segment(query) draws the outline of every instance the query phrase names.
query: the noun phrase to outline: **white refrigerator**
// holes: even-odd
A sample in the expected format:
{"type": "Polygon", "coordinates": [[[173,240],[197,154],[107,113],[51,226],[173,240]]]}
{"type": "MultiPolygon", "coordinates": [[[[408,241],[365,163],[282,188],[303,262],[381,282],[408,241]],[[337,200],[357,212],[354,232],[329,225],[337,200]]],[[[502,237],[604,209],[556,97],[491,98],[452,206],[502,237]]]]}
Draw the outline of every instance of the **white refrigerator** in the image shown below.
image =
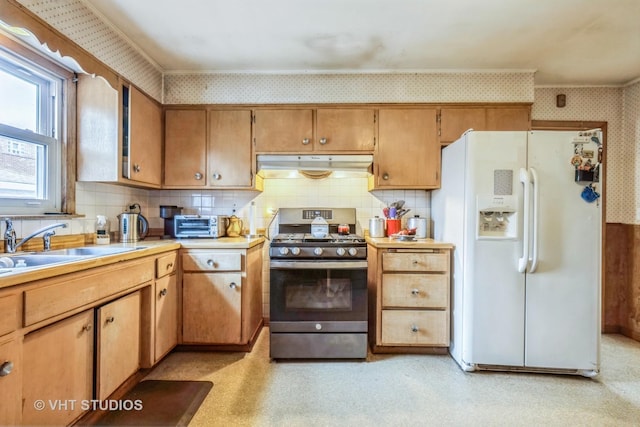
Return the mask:
{"type": "Polygon", "coordinates": [[[589,377],[596,376],[600,368],[602,205],[603,178],[601,130],[582,132],[552,131],[512,132],[467,132],[457,141],[442,149],[442,187],[432,192],[432,216],[435,239],[455,244],[451,300],[452,309],[450,353],[464,371],[499,370],[577,374],[589,377]]]}

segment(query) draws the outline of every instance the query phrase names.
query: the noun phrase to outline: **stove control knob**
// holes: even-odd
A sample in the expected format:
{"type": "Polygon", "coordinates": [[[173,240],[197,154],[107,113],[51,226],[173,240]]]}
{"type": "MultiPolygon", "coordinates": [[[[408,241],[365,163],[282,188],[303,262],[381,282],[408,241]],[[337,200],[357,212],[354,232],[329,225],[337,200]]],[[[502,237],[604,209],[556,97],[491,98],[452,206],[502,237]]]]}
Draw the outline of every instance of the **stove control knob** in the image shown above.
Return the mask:
{"type": "Polygon", "coordinates": [[[323,249],[319,247],[318,247],[313,250],[313,253],[318,256],[322,255],[323,251],[323,249]]]}
{"type": "Polygon", "coordinates": [[[285,247],[281,247],[279,250],[279,254],[282,255],[287,255],[289,252],[289,248],[285,247]]]}
{"type": "Polygon", "coordinates": [[[339,248],[338,248],[336,252],[338,256],[344,256],[346,252],[345,248],[341,248],[343,247],[339,248]]]}
{"type": "Polygon", "coordinates": [[[350,256],[356,256],[358,252],[356,248],[349,248],[349,250],[348,251],[350,256]]]}
{"type": "Polygon", "coordinates": [[[291,248],[291,252],[292,254],[297,256],[298,255],[299,255],[301,251],[300,248],[296,247],[292,247],[294,248],[291,248]]]}

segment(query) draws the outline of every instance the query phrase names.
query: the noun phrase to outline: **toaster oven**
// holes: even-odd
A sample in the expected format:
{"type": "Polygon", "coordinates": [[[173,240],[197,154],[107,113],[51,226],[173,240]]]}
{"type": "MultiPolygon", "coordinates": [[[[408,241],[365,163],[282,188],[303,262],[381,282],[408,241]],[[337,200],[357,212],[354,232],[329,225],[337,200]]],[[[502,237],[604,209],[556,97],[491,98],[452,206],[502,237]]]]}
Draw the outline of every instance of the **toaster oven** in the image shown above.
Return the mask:
{"type": "Polygon", "coordinates": [[[225,236],[229,217],[217,215],[208,216],[200,215],[174,215],[174,237],[179,238],[216,238],[225,236]]]}

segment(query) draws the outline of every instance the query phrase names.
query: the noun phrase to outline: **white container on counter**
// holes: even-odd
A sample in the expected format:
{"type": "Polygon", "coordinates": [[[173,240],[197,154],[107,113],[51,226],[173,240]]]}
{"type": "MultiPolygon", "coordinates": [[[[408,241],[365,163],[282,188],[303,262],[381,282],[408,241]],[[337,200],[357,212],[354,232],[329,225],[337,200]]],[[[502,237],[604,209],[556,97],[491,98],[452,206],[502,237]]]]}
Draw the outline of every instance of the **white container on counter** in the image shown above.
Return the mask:
{"type": "Polygon", "coordinates": [[[376,216],[376,217],[369,219],[369,236],[373,238],[381,237],[385,237],[385,218],[380,218],[376,216]]]}
{"type": "Polygon", "coordinates": [[[415,238],[427,238],[427,218],[422,218],[416,215],[416,216],[408,218],[406,224],[406,229],[411,229],[416,228],[415,238]]]}

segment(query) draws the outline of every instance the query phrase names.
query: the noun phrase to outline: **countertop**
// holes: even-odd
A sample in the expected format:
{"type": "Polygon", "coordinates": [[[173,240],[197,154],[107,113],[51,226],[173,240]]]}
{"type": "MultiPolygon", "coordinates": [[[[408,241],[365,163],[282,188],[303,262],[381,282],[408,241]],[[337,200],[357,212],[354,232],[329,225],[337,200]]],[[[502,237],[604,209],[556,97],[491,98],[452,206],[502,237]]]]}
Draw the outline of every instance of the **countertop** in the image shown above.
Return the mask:
{"type": "MultiPolygon", "coordinates": [[[[113,243],[109,245],[94,245],[104,247],[122,247],[139,248],[132,251],[102,256],[80,259],[61,264],[55,264],[46,266],[29,268],[23,271],[19,268],[15,268],[11,271],[0,275],[0,289],[33,281],[44,279],[74,272],[153,255],[182,248],[191,249],[248,249],[264,242],[264,237],[224,237],[216,239],[177,239],[145,240],[134,243],[113,243]]],[[[6,255],[0,253],[0,256],[6,255]]]]}
{"type": "Polygon", "coordinates": [[[414,241],[401,241],[390,237],[374,238],[367,236],[365,241],[369,244],[377,248],[396,248],[419,249],[453,249],[454,245],[450,243],[437,241],[429,238],[421,238],[414,241]]]}

